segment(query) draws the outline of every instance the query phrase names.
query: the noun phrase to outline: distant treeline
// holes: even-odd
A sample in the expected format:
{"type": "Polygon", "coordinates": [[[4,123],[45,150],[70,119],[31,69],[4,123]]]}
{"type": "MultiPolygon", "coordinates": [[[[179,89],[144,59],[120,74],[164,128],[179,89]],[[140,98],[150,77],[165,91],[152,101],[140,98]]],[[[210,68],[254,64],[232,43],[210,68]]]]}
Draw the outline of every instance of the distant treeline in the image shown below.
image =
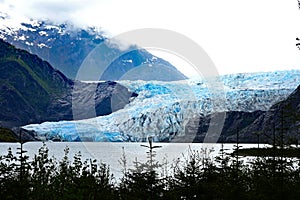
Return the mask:
{"type": "Polygon", "coordinates": [[[102,199],[199,199],[216,200],[226,199],[230,200],[237,199],[260,199],[300,199],[300,158],[268,157],[257,157],[245,164],[236,154],[227,156],[222,148],[218,157],[214,158],[209,158],[209,150],[196,151],[190,150],[188,155],[171,163],[160,163],[155,160],[155,155],[151,150],[147,154],[147,160],[144,164],[135,160],[133,169],[127,169],[127,160],[124,152],[120,160],[123,173],[121,180],[116,180],[109,170],[109,166],[91,159],[83,161],[79,152],[71,160],[68,156],[69,150],[66,146],[64,158],[59,161],[49,156],[47,147],[43,145],[33,159],[29,158],[21,147],[15,156],[9,148],[7,155],[0,156],[0,199],[102,199]]]}

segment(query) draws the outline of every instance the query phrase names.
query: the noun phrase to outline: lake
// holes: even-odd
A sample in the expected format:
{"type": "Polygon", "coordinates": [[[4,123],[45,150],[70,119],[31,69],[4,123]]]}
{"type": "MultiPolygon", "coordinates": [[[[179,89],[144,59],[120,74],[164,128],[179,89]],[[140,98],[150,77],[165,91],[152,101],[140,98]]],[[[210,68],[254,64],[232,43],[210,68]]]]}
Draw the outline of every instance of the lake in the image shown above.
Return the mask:
{"type": "MultiPolygon", "coordinates": [[[[76,153],[81,152],[82,160],[84,160],[92,158],[109,165],[112,172],[116,178],[121,177],[122,173],[121,172],[122,167],[119,162],[120,159],[123,153],[123,147],[127,159],[128,167],[132,167],[135,159],[142,162],[147,160],[146,156],[147,148],[140,146],[143,145],[148,145],[148,143],[126,143],[104,142],[47,142],[45,143],[49,150],[49,155],[54,157],[58,160],[62,159],[64,155],[64,149],[68,146],[70,150],[69,157],[73,161],[73,157],[76,153]]],[[[155,159],[161,163],[165,161],[170,164],[175,159],[182,158],[188,155],[189,150],[199,151],[204,156],[212,158],[218,155],[221,148],[221,144],[199,143],[154,143],[153,145],[161,146],[161,148],[155,148],[156,155],[155,159]],[[207,153],[203,152],[206,150],[207,153]]],[[[44,144],[41,142],[28,142],[24,144],[24,148],[27,152],[26,154],[31,158],[38,153],[38,149],[44,144]]],[[[14,154],[21,145],[18,143],[0,143],[0,154],[3,155],[7,154],[7,150],[10,146],[14,154]]],[[[224,149],[228,152],[232,152],[235,144],[224,144],[224,149]]],[[[257,147],[257,144],[240,144],[241,148],[257,147]]],[[[266,146],[261,144],[260,143],[260,147],[266,146]]]]}

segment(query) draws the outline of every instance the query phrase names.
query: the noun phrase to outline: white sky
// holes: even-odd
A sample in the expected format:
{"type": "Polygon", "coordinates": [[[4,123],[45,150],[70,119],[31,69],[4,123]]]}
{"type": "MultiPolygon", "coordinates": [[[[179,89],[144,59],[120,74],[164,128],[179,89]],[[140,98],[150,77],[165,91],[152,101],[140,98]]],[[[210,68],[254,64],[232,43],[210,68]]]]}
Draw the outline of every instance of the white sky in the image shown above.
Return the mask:
{"type": "MultiPolygon", "coordinates": [[[[183,34],[198,43],[207,53],[215,64],[220,74],[245,72],[268,71],[291,69],[300,69],[300,52],[296,47],[296,37],[300,37],[300,12],[297,0],[174,0],[80,0],[25,0],[1,0],[3,9],[8,6],[17,14],[40,18],[50,18],[58,21],[71,20],[78,24],[99,26],[111,36],[135,29],[142,28],[165,28],[183,34]]],[[[164,58],[176,66],[183,66],[189,74],[189,65],[185,65],[182,60],[167,53],[153,52],[157,55],[164,58]]]]}

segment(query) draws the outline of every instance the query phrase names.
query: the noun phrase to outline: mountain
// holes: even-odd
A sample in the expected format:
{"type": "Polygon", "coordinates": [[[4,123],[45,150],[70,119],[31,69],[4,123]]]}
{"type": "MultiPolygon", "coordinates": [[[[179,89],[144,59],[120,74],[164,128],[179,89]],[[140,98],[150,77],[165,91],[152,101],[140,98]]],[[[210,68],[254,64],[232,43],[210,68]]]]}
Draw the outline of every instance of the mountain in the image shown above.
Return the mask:
{"type": "MultiPolygon", "coordinates": [[[[217,140],[219,142],[226,142],[235,143],[237,140],[237,132],[243,129],[253,123],[260,116],[266,112],[264,111],[259,110],[255,111],[248,112],[242,111],[228,111],[224,114],[226,115],[220,136],[217,140]]],[[[214,113],[214,114],[197,118],[196,125],[190,122],[189,127],[190,132],[197,134],[193,134],[193,142],[203,142],[206,136],[212,118],[218,118],[218,115],[222,117],[222,113],[214,113]]],[[[250,134],[253,132],[247,132],[249,133],[240,136],[240,142],[255,143],[257,142],[257,136],[254,134],[250,134]]]]}
{"type": "MultiPolygon", "coordinates": [[[[226,116],[224,124],[219,142],[229,142],[233,143],[237,142],[237,132],[239,136],[239,142],[248,143],[257,143],[258,141],[262,143],[275,144],[279,145],[283,143],[299,143],[300,137],[299,138],[300,122],[300,86],[298,86],[296,90],[293,92],[285,99],[276,103],[267,110],[263,111],[260,110],[252,112],[248,112],[232,111],[226,112],[226,116]]],[[[202,117],[193,127],[193,131],[197,131],[197,135],[194,140],[194,142],[201,142],[204,140],[212,115],[202,117]]]]}
{"type": "Polygon", "coordinates": [[[12,130],[5,128],[0,127],[0,142],[17,142],[18,140],[18,138],[17,138],[15,133],[12,130]]]}
{"type": "Polygon", "coordinates": [[[103,72],[95,81],[100,80],[118,80],[125,76],[128,80],[155,80],[168,81],[181,80],[187,78],[176,69],[176,68],[166,61],[151,54],[143,49],[138,49],[134,46],[127,47],[129,49],[124,49],[114,42],[107,38],[103,32],[98,29],[92,27],[84,28],[77,28],[70,23],[56,24],[50,21],[26,20],[23,22],[16,22],[9,16],[0,12],[0,38],[14,45],[19,48],[26,50],[33,54],[35,54],[47,61],[54,67],[62,72],[71,79],[75,79],[78,71],[86,58],[91,55],[91,52],[96,50],[101,44],[101,57],[95,56],[96,61],[93,65],[104,68],[103,63],[107,63],[108,67],[103,72]],[[143,67],[143,73],[139,72],[137,77],[135,74],[127,77],[127,73],[139,67],[143,67]],[[113,58],[117,57],[111,62],[109,58],[113,58]]]}
{"type": "Polygon", "coordinates": [[[10,127],[23,125],[31,123],[40,123],[46,121],[73,120],[74,108],[72,105],[77,105],[77,112],[76,119],[83,119],[96,116],[109,114],[114,111],[124,107],[129,102],[131,97],[136,95],[131,92],[125,87],[115,82],[87,83],[75,82],[69,79],[59,71],[55,69],[48,63],[44,61],[37,56],[29,53],[27,51],[18,49],[6,42],[0,40],[0,122],[0,126],[5,127],[10,127]],[[86,110],[89,104],[92,104],[95,114],[91,116],[91,112],[86,110]],[[111,101],[112,97],[115,100],[113,105],[111,101]]]}
{"type": "Polygon", "coordinates": [[[243,138],[248,135],[251,137],[249,133],[255,133],[260,135],[260,141],[273,144],[275,138],[275,144],[290,143],[299,143],[300,137],[299,138],[300,122],[300,86],[298,86],[297,89],[284,100],[279,102],[274,105],[266,112],[260,115],[254,122],[250,124],[241,131],[241,137],[243,138]]]}
{"type": "Polygon", "coordinates": [[[258,141],[256,135],[250,136],[249,140],[247,138],[249,134],[242,135],[242,132],[245,128],[252,124],[266,112],[275,104],[284,100],[295,90],[300,80],[300,70],[292,70],[288,71],[281,71],[244,74],[235,74],[216,77],[212,81],[213,83],[219,79],[223,85],[223,88],[213,88],[213,94],[207,86],[207,80],[199,79],[192,79],[181,81],[172,82],[152,81],[118,81],[131,91],[139,95],[122,109],[108,115],[85,120],[73,121],[62,121],[53,123],[49,122],[40,124],[31,124],[22,128],[34,132],[37,138],[44,139],[49,139],[58,138],[64,141],[78,141],[78,139],[92,141],[144,141],[150,134],[156,141],[183,142],[202,142],[205,136],[208,126],[212,126],[216,125],[220,127],[223,135],[222,141],[235,141],[237,129],[239,129],[240,135],[248,141],[258,141]],[[215,120],[213,125],[211,122],[212,116],[215,120]],[[221,122],[224,116],[224,124],[221,122]]]}

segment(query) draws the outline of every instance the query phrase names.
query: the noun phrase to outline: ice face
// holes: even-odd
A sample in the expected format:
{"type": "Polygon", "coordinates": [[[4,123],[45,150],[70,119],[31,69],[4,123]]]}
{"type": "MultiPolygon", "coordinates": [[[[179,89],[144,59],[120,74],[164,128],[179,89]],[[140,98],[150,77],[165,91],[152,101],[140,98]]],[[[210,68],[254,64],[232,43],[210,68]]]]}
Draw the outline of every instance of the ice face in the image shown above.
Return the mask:
{"type": "Polygon", "coordinates": [[[300,82],[300,71],[296,70],[289,71],[281,71],[265,73],[239,74],[221,76],[216,78],[223,83],[223,89],[214,93],[214,97],[215,101],[212,101],[212,93],[207,86],[207,82],[203,79],[191,79],[183,81],[170,82],[148,81],[119,81],[119,83],[129,88],[131,91],[140,94],[136,98],[123,109],[108,115],[84,120],[74,121],[47,122],[40,124],[27,125],[23,128],[35,131],[40,139],[54,139],[58,138],[65,141],[140,141],[145,139],[149,135],[154,136],[155,140],[162,141],[171,140],[175,135],[181,135],[185,134],[185,127],[189,120],[200,116],[204,116],[215,112],[228,111],[244,111],[251,112],[257,110],[267,110],[274,104],[284,99],[297,87],[300,82]]]}

